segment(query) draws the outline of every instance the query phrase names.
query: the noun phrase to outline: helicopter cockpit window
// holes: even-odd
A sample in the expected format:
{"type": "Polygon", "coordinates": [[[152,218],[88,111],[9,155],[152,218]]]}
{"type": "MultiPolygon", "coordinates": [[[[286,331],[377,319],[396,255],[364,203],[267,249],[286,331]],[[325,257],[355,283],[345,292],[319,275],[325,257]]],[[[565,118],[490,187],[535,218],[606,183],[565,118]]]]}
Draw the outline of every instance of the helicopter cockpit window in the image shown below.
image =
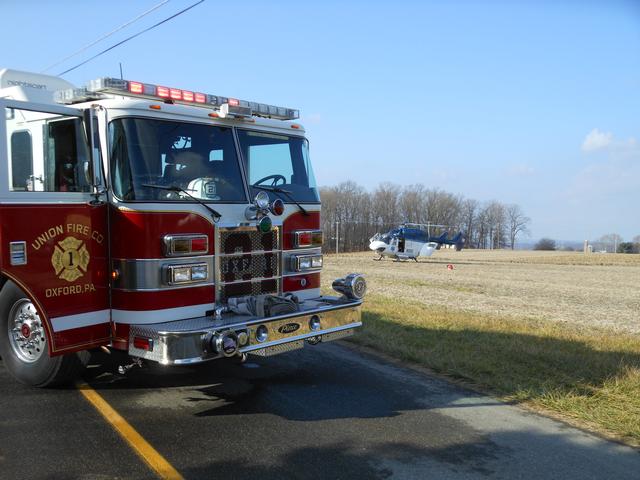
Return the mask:
{"type": "Polygon", "coordinates": [[[115,120],[110,124],[111,168],[115,195],[122,200],[145,201],[192,201],[189,195],[204,200],[227,202],[245,202],[246,197],[231,128],[142,118],[125,118],[115,120]],[[189,193],[163,190],[162,187],[177,187],[189,193]]]}

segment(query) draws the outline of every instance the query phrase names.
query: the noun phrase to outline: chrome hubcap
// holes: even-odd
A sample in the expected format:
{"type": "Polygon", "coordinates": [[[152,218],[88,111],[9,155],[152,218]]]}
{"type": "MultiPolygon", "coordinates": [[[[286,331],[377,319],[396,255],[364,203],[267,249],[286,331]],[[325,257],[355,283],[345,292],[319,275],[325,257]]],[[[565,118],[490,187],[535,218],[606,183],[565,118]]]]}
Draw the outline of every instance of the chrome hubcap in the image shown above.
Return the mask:
{"type": "Polygon", "coordinates": [[[28,300],[23,299],[15,303],[9,314],[8,333],[11,347],[19,359],[25,362],[30,363],[34,362],[39,359],[46,349],[46,338],[43,326],[40,318],[34,305],[28,300]]]}

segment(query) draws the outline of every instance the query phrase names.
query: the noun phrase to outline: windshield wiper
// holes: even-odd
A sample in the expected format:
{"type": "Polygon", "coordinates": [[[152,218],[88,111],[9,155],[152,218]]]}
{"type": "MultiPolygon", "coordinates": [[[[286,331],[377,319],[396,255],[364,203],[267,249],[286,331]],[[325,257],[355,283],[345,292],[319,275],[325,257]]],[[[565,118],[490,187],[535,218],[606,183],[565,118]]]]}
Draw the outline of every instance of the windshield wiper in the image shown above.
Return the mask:
{"type": "Polygon", "coordinates": [[[170,185],[171,186],[166,186],[151,184],[140,184],[144,187],[162,190],[180,193],[183,193],[196,202],[201,205],[209,211],[212,215],[214,223],[220,219],[222,215],[214,209],[196,197],[192,195],[186,190],[178,186],[170,185]]]}
{"type": "Polygon", "coordinates": [[[308,211],[297,201],[291,196],[292,191],[282,189],[278,187],[272,186],[263,186],[254,184],[252,187],[255,188],[273,192],[283,194],[291,201],[297,205],[297,206],[303,214],[303,215],[308,216],[310,215],[308,211]]]}

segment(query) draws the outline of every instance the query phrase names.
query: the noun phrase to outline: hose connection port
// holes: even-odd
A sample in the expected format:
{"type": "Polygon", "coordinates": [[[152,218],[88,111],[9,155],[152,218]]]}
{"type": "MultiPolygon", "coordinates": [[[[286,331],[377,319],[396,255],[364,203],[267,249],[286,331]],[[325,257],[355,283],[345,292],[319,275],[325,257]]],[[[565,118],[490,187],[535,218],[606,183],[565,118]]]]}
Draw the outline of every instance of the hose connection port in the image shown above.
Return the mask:
{"type": "Polygon", "coordinates": [[[360,300],[365,296],[367,288],[366,281],[363,274],[355,273],[351,273],[345,277],[334,280],[332,286],[334,290],[353,300],[360,300]]]}
{"type": "Polygon", "coordinates": [[[218,333],[211,338],[211,347],[213,351],[226,357],[231,357],[237,355],[239,352],[239,342],[238,335],[233,331],[227,331],[218,333]]]}

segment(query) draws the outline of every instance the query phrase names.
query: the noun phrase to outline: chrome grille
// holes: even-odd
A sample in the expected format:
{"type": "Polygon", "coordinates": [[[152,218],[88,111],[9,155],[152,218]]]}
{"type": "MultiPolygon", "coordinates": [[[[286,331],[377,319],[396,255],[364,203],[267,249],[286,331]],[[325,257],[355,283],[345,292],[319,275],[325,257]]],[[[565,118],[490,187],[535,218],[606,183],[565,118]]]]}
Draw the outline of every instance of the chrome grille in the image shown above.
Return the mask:
{"type": "Polygon", "coordinates": [[[222,255],[220,259],[220,278],[222,282],[234,282],[259,278],[270,278],[280,276],[280,261],[281,255],[278,251],[268,253],[259,253],[228,255],[222,255]]]}
{"type": "Polygon", "coordinates": [[[265,233],[260,232],[254,227],[237,227],[235,228],[219,228],[218,233],[218,239],[216,243],[217,297],[218,302],[224,302],[231,297],[272,293],[277,293],[281,291],[282,260],[281,237],[279,229],[275,228],[265,233]]]}
{"type": "Polygon", "coordinates": [[[258,251],[267,251],[280,250],[279,234],[279,230],[275,228],[266,233],[259,232],[255,227],[240,227],[229,229],[221,229],[220,236],[220,254],[231,254],[246,253],[258,251]]]}

